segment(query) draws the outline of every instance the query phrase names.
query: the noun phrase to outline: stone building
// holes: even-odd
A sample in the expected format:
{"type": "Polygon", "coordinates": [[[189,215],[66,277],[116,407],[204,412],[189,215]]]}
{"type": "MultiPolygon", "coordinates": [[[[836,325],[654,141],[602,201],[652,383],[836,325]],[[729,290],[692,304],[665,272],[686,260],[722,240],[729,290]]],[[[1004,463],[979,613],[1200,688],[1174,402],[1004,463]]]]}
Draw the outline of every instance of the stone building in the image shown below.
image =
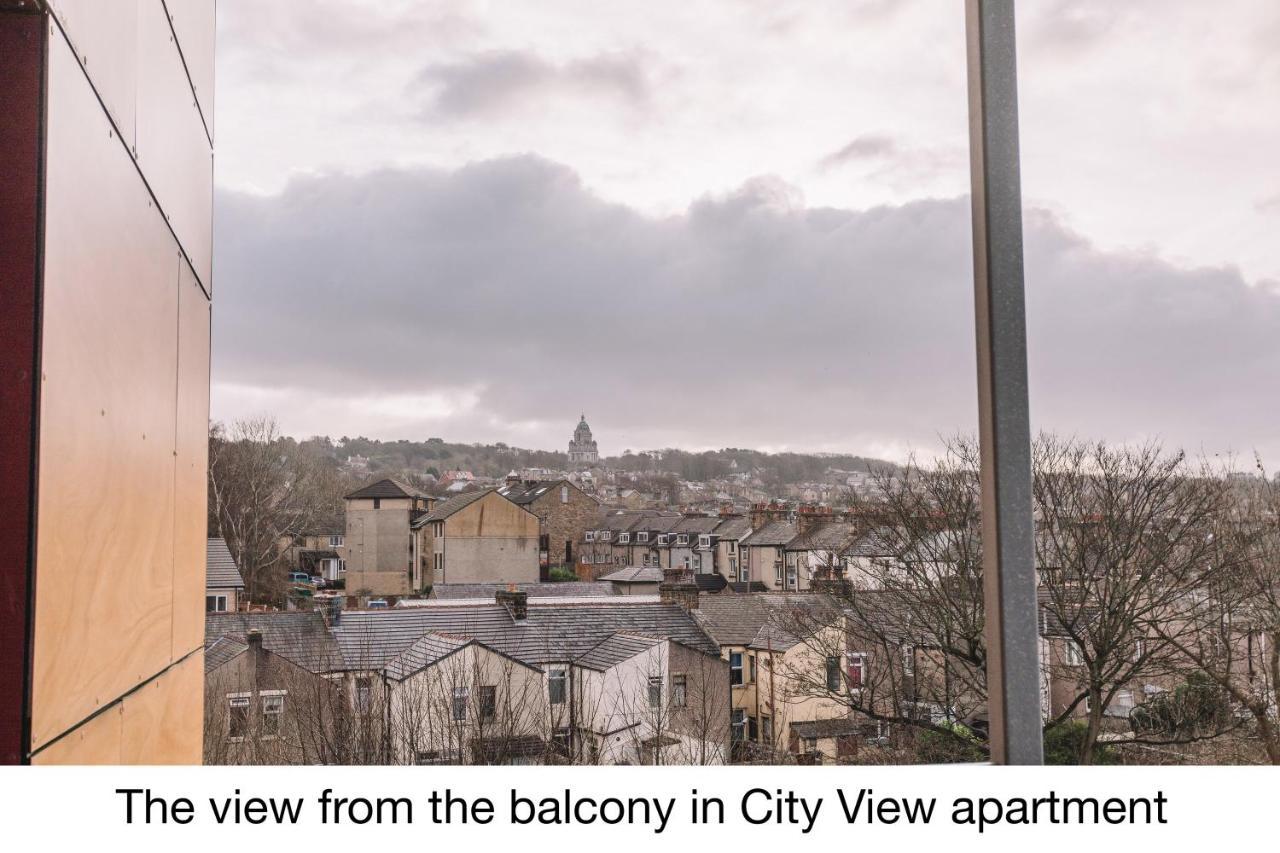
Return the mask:
{"type": "Polygon", "coordinates": [[[430,562],[418,583],[417,589],[441,584],[506,583],[530,583],[539,580],[539,542],[540,522],[536,515],[493,489],[458,494],[416,519],[413,525],[414,552],[430,562]]]}
{"type": "Polygon", "coordinates": [[[546,580],[551,567],[560,566],[573,570],[577,557],[576,548],[584,539],[586,530],[595,530],[601,519],[600,502],[566,479],[552,480],[522,480],[513,472],[497,492],[537,516],[539,520],[539,562],[542,579],[546,580]]]}
{"type": "Polygon", "coordinates": [[[596,465],[599,460],[597,443],[593,438],[590,428],[585,420],[585,414],[583,414],[576,428],[568,449],[568,459],[570,467],[575,468],[587,467],[596,465]]]}
{"type": "Polygon", "coordinates": [[[346,512],[345,533],[341,544],[333,549],[346,566],[346,592],[352,597],[376,597],[408,595],[422,587],[422,579],[416,575],[411,524],[432,509],[436,500],[401,482],[387,477],[345,496],[346,512]]]}

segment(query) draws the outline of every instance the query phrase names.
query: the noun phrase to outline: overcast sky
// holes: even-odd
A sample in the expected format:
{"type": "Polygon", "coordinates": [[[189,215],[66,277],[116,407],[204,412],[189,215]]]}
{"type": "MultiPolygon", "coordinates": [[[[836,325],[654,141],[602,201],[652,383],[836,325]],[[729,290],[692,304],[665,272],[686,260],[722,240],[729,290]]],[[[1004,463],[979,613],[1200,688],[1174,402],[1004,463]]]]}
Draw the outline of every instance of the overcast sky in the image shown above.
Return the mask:
{"type": "MultiPolygon", "coordinates": [[[[560,449],[585,411],[604,453],[668,446],[850,451],[897,458],[976,424],[963,18],[960,0],[473,2],[218,2],[213,418],[224,420],[270,411],[290,434],[487,441],[560,449]]],[[[1118,441],[1157,437],[1196,451],[1280,454],[1280,4],[1271,0],[1027,0],[1017,5],[1033,426],[1118,441]]]]}

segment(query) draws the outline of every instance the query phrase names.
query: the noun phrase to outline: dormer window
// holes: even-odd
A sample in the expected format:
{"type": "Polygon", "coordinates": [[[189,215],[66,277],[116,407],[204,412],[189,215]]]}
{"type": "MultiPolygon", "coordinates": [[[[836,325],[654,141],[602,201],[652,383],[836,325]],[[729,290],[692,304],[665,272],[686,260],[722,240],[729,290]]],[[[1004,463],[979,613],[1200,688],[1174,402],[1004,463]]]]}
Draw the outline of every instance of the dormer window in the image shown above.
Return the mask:
{"type": "Polygon", "coordinates": [[[688,545],[688,536],[685,534],[678,534],[676,544],[680,546],[688,545]]]}
{"type": "Polygon", "coordinates": [[[711,547],[711,535],[699,535],[699,547],[706,549],[711,547]]]}
{"type": "Polygon", "coordinates": [[[657,538],[657,544],[660,546],[664,546],[668,545],[669,540],[669,536],[666,534],[659,534],[657,538]]]}
{"type": "Polygon", "coordinates": [[[588,530],[589,531],[585,531],[585,542],[594,542],[596,537],[596,532],[588,530]]]}
{"type": "Polygon", "coordinates": [[[637,532],[637,542],[643,544],[647,544],[649,539],[649,532],[637,532]]]}
{"type": "Polygon", "coordinates": [[[618,540],[620,544],[628,544],[630,540],[630,534],[625,532],[619,534],[619,538],[618,540]]]}
{"type": "Polygon", "coordinates": [[[600,541],[607,542],[611,541],[612,535],[611,531],[605,530],[607,531],[601,531],[599,535],[600,541]]]}

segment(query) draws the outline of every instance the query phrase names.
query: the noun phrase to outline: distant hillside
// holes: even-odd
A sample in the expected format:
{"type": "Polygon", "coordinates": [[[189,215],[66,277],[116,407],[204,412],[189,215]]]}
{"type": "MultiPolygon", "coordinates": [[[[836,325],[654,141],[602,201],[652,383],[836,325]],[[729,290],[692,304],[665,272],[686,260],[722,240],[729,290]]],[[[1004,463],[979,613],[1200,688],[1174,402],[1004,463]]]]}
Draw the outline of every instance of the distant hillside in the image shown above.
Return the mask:
{"type": "MultiPolygon", "coordinates": [[[[428,474],[438,477],[448,470],[467,470],[480,477],[501,477],[513,469],[529,468],[568,469],[567,453],[510,447],[504,443],[486,444],[451,443],[434,437],[425,441],[382,441],[359,437],[345,437],[335,440],[326,437],[311,439],[304,443],[331,452],[336,460],[344,462],[354,456],[368,459],[370,475],[382,473],[405,473],[428,474]]],[[[692,452],[669,448],[656,451],[629,452],[602,460],[602,466],[622,471],[673,475],[685,480],[704,481],[739,474],[754,474],[767,484],[782,484],[823,480],[828,471],[863,471],[873,468],[894,466],[882,460],[849,454],[766,453],[748,449],[730,448],[714,451],[692,452]]]]}

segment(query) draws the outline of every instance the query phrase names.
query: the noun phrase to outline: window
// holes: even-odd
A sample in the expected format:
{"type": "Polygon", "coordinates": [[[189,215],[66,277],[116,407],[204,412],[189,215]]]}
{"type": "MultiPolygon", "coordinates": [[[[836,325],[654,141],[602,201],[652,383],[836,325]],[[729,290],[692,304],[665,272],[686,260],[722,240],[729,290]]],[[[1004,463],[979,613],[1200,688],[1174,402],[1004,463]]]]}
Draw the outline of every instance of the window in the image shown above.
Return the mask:
{"type": "Polygon", "coordinates": [[[247,735],[249,720],[250,700],[249,696],[234,696],[229,698],[228,739],[239,741],[247,735]]]}
{"type": "Polygon", "coordinates": [[[599,537],[600,541],[607,542],[611,541],[612,535],[612,531],[605,530],[599,533],[599,537]]]}
{"type": "Polygon", "coordinates": [[[620,533],[618,539],[619,544],[628,544],[630,540],[630,533],[620,533]]]}
{"type": "Polygon", "coordinates": [[[1105,715],[1111,717],[1128,718],[1134,707],[1135,703],[1133,692],[1130,690],[1119,690],[1114,696],[1105,709],[1105,715]]]}
{"type": "Polygon", "coordinates": [[[866,684],[868,654],[861,652],[847,653],[846,664],[848,686],[852,690],[860,689],[866,684]]]}
{"type": "Polygon", "coordinates": [[[657,538],[657,544],[660,546],[667,546],[669,542],[669,534],[659,534],[657,538]]]}
{"type": "Polygon", "coordinates": [[[801,754],[812,754],[818,752],[818,739],[815,737],[805,737],[801,739],[801,754]]]}
{"type": "Polygon", "coordinates": [[[914,667],[915,651],[914,646],[908,645],[902,646],[903,666],[903,670],[904,674],[909,676],[914,673],[914,667]]]}
{"type": "Polygon", "coordinates": [[[688,536],[685,534],[678,534],[676,544],[679,546],[684,546],[688,544],[688,536]]]}
{"type": "Polygon", "coordinates": [[[673,707],[680,708],[686,707],[687,703],[687,677],[683,674],[674,674],[672,678],[671,703],[673,707]]]}
{"type": "Polygon", "coordinates": [[[745,738],[745,728],[746,720],[745,711],[741,709],[735,709],[731,711],[731,739],[735,742],[742,742],[745,738]]]}
{"type": "Polygon", "coordinates": [[[206,595],[206,612],[227,612],[228,597],[225,595],[206,595]]]}
{"type": "Polygon", "coordinates": [[[444,533],[444,521],[433,522],[433,537],[443,537],[444,533]]]}
{"type": "Polygon", "coordinates": [[[637,542],[643,544],[647,544],[649,540],[649,532],[637,532],[637,542]]]}
{"type": "Polygon", "coordinates": [[[356,678],[355,683],[355,709],[359,712],[364,713],[370,711],[371,703],[372,678],[368,676],[361,676],[356,678]]]}
{"type": "Polygon", "coordinates": [[[648,700],[649,706],[653,709],[661,709],[662,685],[663,679],[659,676],[651,676],[648,680],[648,700]]]}
{"type": "Polygon", "coordinates": [[[481,686],[479,689],[479,717],[482,722],[491,722],[496,718],[497,702],[497,687],[492,685],[487,686],[481,686]]]}
{"type": "Polygon", "coordinates": [[[1135,641],[1135,645],[1133,661],[1136,663],[1141,662],[1145,655],[1145,641],[1143,638],[1139,638],[1135,641]]]}
{"type": "Polygon", "coordinates": [[[762,741],[769,744],[773,743],[773,727],[771,717],[762,715],[760,719],[760,728],[762,741]]]}
{"type": "Polygon", "coordinates": [[[775,583],[779,585],[783,583],[783,563],[779,560],[774,563],[775,571],[775,583]]]}
{"type": "Polygon", "coordinates": [[[562,486],[560,492],[560,502],[563,504],[567,504],[569,501],[569,491],[568,486],[562,486]]]}
{"type": "Polygon", "coordinates": [[[566,670],[562,669],[554,669],[550,671],[548,680],[549,700],[551,704],[564,704],[566,696],[566,670]]]}
{"type": "Polygon", "coordinates": [[[729,540],[727,550],[729,554],[736,554],[736,542],[733,540],[729,540]]]}
{"type": "Polygon", "coordinates": [[[262,700],[262,734],[266,737],[275,737],[280,734],[282,717],[284,706],[284,695],[263,695],[262,700]]]}
{"type": "Polygon", "coordinates": [[[699,535],[699,547],[706,549],[711,547],[711,535],[699,535]]]}
{"type": "Polygon", "coordinates": [[[330,547],[340,547],[344,546],[344,542],[345,540],[343,535],[330,535],[328,538],[330,547]]]}
{"type": "Polygon", "coordinates": [[[469,689],[465,687],[453,688],[452,695],[452,702],[451,709],[453,721],[458,722],[465,721],[466,717],[467,707],[469,700],[469,689]]]}
{"type": "Polygon", "coordinates": [[[757,660],[756,655],[752,654],[748,655],[749,667],[749,682],[754,683],[757,679],[757,660]]]}
{"type": "Polygon", "coordinates": [[[567,728],[559,728],[552,733],[552,747],[554,752],[562,756],[569,756],[571,751],[572,742],[571,731],[567,728]]]}
{"type": "Polygon", "coordinates": [[[585,531],[585,542],[595,542],[595,531],[585,531]]]}
{"type": "Polygon", "coordinates": [[[1084,664],[1083,650],[1079,643],[1073,640],[1068,640],[1065,647],[1064,658],[1066,664],[1072,666],[1080,666],[1084,664]]]}
{"type": "Polygon", "coordinates": [[[743,685],[743,655],[739,652],[731,652],[729,657],[730,665],[730,682],[732,686],[743,685]]]}
{"type": "Polygon", "coordinates": [[[838,692],[842,689],[840,669],[840,658],[835,656],[826,657],[826,667],[825,671],[826,681],[826,686],[829,691],[838,692]]]}
{"type": "Polygon", "coordinates": [[[380,498],[373,498],[373,509],[380,509],[380,498]]]}

